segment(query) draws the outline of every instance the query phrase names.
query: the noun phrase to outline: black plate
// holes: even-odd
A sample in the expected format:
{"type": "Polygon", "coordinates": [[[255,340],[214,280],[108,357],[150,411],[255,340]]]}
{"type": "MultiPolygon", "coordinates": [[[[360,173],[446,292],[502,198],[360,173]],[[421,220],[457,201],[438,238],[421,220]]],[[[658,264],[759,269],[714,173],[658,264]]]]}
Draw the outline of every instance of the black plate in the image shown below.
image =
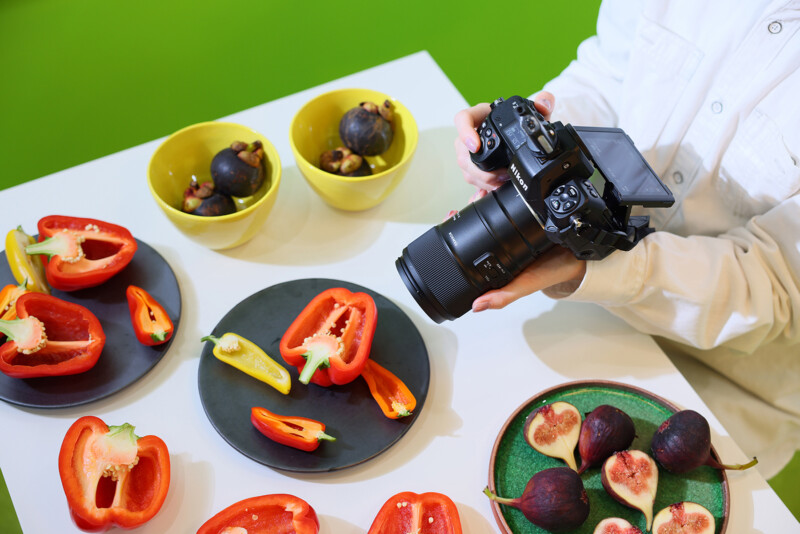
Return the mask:
{"type": "MultiPolygon", "coordinates": [[[[0,399],[16,405],[40,408],[55,408],[75,406],[101,399],[117,392],[137,381],[155,366],[166,353],[177,332],[181,311],[181,296],[177,280],[170,266],[160,254],[144,242],[137,240],[138,248],[131,262],[119,273],[106,282],[96,287],[70,292],[52,291],[54,296],[86,307],[98,317],[106,336],[106,343],[97,364],[90,370],[76,375],[24,379],[12,378],[0,373],[0,399]],[[125,289],[132,284],[141,287],[149,292],[163,307],[173,321],[176,332],[167,343],[152,347],[142,345],[136,338],[132,327],[125,289]]],[[[3,251],[0,255],[0,285],[16,284],[3,251]]]]}
{"type": "Polygon", "coordinates": [[[286,395],[213,357],[211,342],[204,345],[199,366],[198,385],[202,403],[212,425],[232,447],[253,460],[274,468],[296,472],[326,472],[357,465],[374,457],[394,444],[408,431],[422,409],[428,392],[430,369],[427,351],[420,334],[409,318],[394,304],[378,293],[352,283],[326,279],[303,279],[271,286],[243,300],[222,318],[211,334],[219,336],[227,332],[234,332],[252,341],[288,370],[292,378],[291,392],[286,395]],[[299,382],[297,370],[283,361],[279,351],[280,339],[290,324],[316,295],[331,287],[342,287],[354,292],[366,292],[373,297],[378,309],[378,321],[370,357],[399,377],[416,396],[417,406],[412,415],[395,421],[384,416],[362,378],[341,386],[321,387],[314,384],[304,385],[299,382]],[[276,443],[261,434],[250,422],[251,407],[263,407],[278,414],[307,417],[326,423],[326,432],[338,439],[333,442],[322,442],[314,452],[306,452],[276,443]]]}

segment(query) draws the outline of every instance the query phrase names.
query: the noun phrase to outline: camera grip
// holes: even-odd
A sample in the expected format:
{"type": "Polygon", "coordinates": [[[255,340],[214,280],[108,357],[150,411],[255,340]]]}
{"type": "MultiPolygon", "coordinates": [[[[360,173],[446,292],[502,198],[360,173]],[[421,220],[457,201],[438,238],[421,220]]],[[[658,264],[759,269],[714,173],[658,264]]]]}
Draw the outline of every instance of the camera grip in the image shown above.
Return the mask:
{"type": "Polygon", "coordinates": [[[491,171],[509,166],[510,161],[502,140],[491,124],[484,121],[477,130],[481,141],[480,149],[476,152],[470,154],[471,161],[480,169],[484,171],[491,171]]]}

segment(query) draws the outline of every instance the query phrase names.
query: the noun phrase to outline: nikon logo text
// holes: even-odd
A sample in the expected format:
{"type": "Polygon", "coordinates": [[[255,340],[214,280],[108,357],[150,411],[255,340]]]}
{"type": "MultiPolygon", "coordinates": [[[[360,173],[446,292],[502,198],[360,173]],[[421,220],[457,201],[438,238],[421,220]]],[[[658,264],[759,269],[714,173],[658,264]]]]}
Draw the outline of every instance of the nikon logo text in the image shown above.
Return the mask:
{"type": "Polygon", "coordinates": [[[512,163],[509,167],[513,175],[524,191],[527,191],[528,187],[526,183],[523,180],[519,172],[514,163],[512,163]]]}

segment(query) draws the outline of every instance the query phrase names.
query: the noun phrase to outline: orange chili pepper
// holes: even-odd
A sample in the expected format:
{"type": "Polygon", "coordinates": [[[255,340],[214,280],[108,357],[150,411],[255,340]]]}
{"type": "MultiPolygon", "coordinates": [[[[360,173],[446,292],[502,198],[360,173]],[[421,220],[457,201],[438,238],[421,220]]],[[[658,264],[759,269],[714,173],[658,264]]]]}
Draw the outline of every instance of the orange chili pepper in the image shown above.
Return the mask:
{"type": "Polygon", "coordinates": [[[18,286],[11,284],[5,286],[0,292],[0,320],[13,320],[17,318],[16,307],[17,299],[24,294],[30,292],[27,288],[27,280],[25,280],[18,286]]]}
{"type": "Polygon", "coordinates": [[[404,382],[391,372],[370,358],[362,371],[362,376],[366,381],[372,395],[377,402],[386,417],[394,419],[411,415],[416,406],[416,399],[404,382]]]}
{"type": "Polygon", "coordinates": [[[143,344],[150,346],[162,344],[170,339],[174,330],[173,322],[165,310],[148,292],[137,286],[131,285],[127,288],[126,293],[131,319],[137,339],[143,344]]]}

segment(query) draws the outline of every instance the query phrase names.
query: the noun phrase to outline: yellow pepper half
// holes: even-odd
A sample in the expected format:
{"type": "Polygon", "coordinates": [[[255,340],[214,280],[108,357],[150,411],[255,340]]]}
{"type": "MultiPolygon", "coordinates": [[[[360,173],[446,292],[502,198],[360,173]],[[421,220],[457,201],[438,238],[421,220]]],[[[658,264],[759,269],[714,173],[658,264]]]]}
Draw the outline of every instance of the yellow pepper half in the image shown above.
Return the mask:
{"type": "Polygon", "coordinates": [[[200,341],[210,341],[214,343],[213,353],[216,358],[273,387],[283,394],[288,394],[291,386],[291,378],[287,370],[264,352],[258,345],[234,333],[226,333],[218,338],[211,335],[203,337],[200,341]]]}
{"type": "Polygon", "coordinates": [[[51,290],[46,278],[44,265],[39,255],[28,255],[25,251],[26,247],[37,242],[34,238],[23,231],[20,226],[8,232],[5,242],[6,255],[10,269],[17,283],[22,284],[27,280],[27,290],[41,293],[50,294],[51,290]]]}

